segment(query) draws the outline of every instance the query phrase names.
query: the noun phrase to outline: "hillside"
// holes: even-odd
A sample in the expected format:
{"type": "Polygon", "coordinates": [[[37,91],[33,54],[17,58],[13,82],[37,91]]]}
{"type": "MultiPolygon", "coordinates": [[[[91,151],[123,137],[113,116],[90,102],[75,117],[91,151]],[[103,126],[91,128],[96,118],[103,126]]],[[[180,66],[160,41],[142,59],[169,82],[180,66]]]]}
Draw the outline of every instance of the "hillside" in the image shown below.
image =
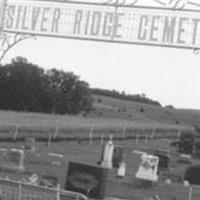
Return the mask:
{"type": "Polygon", "coordinates": [[[46,114],[6,111],[0,111],[0,140],[9,140],[13,141],[13,139],[23,140],[27,135],[30,137],[35,137],[39,140],[47,140],[51,136],[60,140],[64,140],[82,138],[88,139],[91,131],[93,132],[93,137],[98,139],[103,135],[106,137],[113,133],[115,138],[133,138],[139,134],[143,138],[146,134],[151,135],[156,131],[156,137],[177,137],[177,134],[181,131],[191,132],[195,130],[193,125],[200,126],[200,111],[194,110],[184,110],[172,108],[164,108],[160,106],[156,106],[147,104],[129,101],[121,100],[114,98],[103,96],[93,95],[94,106],[94,110],[89,114],[82,113],[81,115],[64,115],[46,114]]]}
{"type": "Polygon", "coordinates": [[[118,99],[110,97],[95,95],[94,96],[93,95],[95,111],[93,112],[93,116],[97,116],[111,118],[125,119],[130,121],[131,122],[132,121],[140,123],[142,122],[146,124],[150,124],[152,123],[156,124],[185,125],[193,126],[196,125],[200,125],[200,112],[199,110],[179,109],[164,107],[135,102],[123,100],[118,99]]]}

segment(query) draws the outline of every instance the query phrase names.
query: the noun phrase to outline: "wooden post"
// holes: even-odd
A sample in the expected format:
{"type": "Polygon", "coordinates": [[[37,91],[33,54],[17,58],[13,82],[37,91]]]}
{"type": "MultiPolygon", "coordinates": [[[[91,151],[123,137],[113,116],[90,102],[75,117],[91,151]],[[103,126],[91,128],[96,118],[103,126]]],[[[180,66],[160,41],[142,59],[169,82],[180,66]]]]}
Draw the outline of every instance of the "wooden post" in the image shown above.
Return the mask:
{"type": "Polygon", "coordinates": [[[136,135],[135,145],[136,144],[140,143],[139,142],[139,135],[136,135]]]}
{"type": "Polygon", "coordinates": [[[50,147],[51,141],[51,136],[50,134],[48,138],[48,142],[47,146],[50,147]]]}
{"type": "Polygon", "coordinates": [[[18,187],[18,200],[21,200],[22,189],[22,185],[20,181],[18,187]]]}
{"type": "Polygon", "coordinates": [[[101,135],[100,141],[100,145],[103,146],[104,140],[104,135],[105,134],[101,135]]]}
{"type": "Polygon", "coordinates": [[[145,135],[145,144],[149,143],[148,142],[148,135],[145,135]]]}
{"type": "Polygon", "coordinates": [[[189,189],[189,193],[188,200],[192,200],[193,189],[190,185],[189,189]]]}
{"type": "Polygon", "coordinates": [[[58,125],[55,130],[53,138],[55,139],[53,140],[55,140],[58,134],[59,130],[60,127],[58,125]]]}
{"type": "Polygon", "coordinates": [[[60,184],[57,184],[57,189],[56,187],[57,192],[56,196],[56,200],[60,200],[60,184]]]}
{"type": "Polygon", "coordinates": [[[15,141],[17,137],[19,131],[20,125],[16,125],[15,132],[14,133],[13,140],[15,141]]]}
{"type": "Polygon", "coordinates": [[[181,129],[178,129],[177,137],[177,141],[181,140],[180,139],[181,133],[181,129]]]}
{"type": "Polygon", "coordinates": [[[122,135],[123,140],[125,137],[126,132],[127,128],[127,126],[126,124],[123,128],[122,135]]]}
{"type": "Polygon", "coordinates": [[[155,126],[152,131],[151,138],[151,139],[155,139],[154,138],[156,132],[156,128],[158,127],[155,126]]]}
{"type": "Polygon", "coordinates": [[[94,127],[92,126],[89,133],[89,142],[91,146],[93,142],[93,133],[94,127]]]}

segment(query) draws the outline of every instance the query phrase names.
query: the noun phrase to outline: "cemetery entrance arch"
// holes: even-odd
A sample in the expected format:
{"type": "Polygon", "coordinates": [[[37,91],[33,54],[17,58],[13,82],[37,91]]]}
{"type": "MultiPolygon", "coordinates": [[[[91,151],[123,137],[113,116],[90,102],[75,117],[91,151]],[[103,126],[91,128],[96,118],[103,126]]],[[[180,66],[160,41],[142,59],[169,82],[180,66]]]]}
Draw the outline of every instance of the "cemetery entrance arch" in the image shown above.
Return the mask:
{"type": "Polygon", "coordinates": [[[198,10],[181,9],[161,8],[138,6],[134,6],[114,4],[107,4],[87,2],[64,2],[58,1],[12,0],[1,0],[0,22],[1,38],[1,50],[2,52],[1,59],[10,48],[20,41],[34,36],[55,37],[73,39],[118,43],[155,46],[190,49],[197,51],[200,47],[200,19],[198,10]],[[10,36],[15,34],[12,43],[10,38],[10,36]]]}

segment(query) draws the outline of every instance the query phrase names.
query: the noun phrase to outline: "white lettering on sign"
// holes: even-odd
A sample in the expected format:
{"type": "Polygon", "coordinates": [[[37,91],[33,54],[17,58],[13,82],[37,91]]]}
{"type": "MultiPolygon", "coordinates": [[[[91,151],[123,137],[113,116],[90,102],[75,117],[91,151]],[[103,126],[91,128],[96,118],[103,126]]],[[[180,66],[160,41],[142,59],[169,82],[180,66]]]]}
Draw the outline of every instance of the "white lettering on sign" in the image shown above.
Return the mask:
{"type": "Polygon", "coordinates": [[[8,32],[34,34],[36,35],[69,38],[111,42],[115,42],[133,44],[151,45],[172,47],[183,48],[196,49],[200,48],[200,12],[192,10],[174,10],[158,8],[138,7],[119,6],[109,5],[104,5],[92,3],[64,2],[55,2],[24,0],[19,1],[15,0],[7,0],[7,6],[4,15],[3,31],[8,32]]]}

